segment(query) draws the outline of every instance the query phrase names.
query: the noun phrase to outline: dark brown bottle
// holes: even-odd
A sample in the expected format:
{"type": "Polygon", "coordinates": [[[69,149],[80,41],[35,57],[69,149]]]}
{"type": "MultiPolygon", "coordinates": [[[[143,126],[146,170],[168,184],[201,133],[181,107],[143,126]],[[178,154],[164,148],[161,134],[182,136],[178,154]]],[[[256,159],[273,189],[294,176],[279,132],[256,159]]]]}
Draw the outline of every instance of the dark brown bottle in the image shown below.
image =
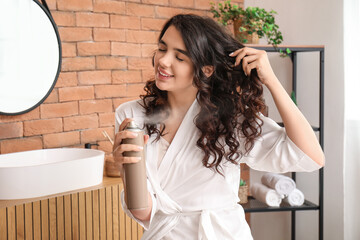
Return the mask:
{"type": "MultiPolygon", "coordinates": [[[[124,156],[129,157],[141,157],[140,161],[136,163],[123,164],[124,171],[124,175],[123,179],[126,191],[125,192],[125,201],[127,205],[128,209],[132,210],[139,209],[146,209],[148,206],[148,194],[146,176],[145,151],[144,150],[140,151],[128,151],[123,153],[124,156]]],[[[136,138],[127,138],[122,140],[122,143],[127,144],[132,144],[144,147],[144,131],[139,128],[132,120],[126,127],[125,130],[133,132],[138,134],[136,138]]]]}

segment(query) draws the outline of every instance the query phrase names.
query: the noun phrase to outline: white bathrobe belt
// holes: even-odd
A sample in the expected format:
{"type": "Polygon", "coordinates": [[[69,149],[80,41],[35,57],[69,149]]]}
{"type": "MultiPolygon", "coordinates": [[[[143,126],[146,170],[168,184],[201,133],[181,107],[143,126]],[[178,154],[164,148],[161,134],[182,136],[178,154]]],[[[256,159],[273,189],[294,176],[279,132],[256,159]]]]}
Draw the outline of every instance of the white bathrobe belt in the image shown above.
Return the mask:
{"type": "MultiPolygon", "coordinates": [[[[218,221],[216,212],[226,210],[230,210],[234,209],[238,207],[237,204],[229,207],[213,209],[206,209],[198,211],[183,212],[165,213],[161,211],[157,212],[158,216],[165,217],[167,223],[163,228],[154,235],[153,235],[151,239],[160,239],[170,232],[174,228],[175,228],[179,221],[180,217],[187,216],[193,216],[200,215],[199,227],[198,232],[198,240],[217,240],[213,226],[212,221],[218,221]]],[[[218,232],[220,230],[222,236],[229,236],[229,239],[231,239],[231,233],[229,233],[224,229],[219,229],[217,225],[218,232]]],[[[144,239],[148,239],[146,236],[144,239]]]]}

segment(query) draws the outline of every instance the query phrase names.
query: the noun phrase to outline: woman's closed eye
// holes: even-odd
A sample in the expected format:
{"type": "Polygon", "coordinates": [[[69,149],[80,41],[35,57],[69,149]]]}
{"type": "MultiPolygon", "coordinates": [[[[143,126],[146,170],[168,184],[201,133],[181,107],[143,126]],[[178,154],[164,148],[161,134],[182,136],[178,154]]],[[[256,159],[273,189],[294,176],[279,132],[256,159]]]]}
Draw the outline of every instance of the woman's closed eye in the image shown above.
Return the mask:
{"type": "MultiPolygon", "coordinates": [[[[158,48],[158,51],[162,52],[166,52],[168,50],[164,49],[158,48]]],[[[181,58],[177,56],[176,55],[176,59],[180,61],[181,62],[185,60],[181,58]]]]}

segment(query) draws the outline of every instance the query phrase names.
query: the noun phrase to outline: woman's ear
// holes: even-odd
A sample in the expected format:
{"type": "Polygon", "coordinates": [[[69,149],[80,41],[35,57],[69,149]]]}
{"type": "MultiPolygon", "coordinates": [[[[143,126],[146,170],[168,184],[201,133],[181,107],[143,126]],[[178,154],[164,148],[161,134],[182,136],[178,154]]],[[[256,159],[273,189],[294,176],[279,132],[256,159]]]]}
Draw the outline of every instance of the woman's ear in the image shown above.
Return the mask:
{"type": "Polygon", "coordinates": [[[207,76],[205,77],[209,77],[213,74],[214,70],[214,66],[210,65],[208,65],[203,67],[202,68],[203,73],[207,76]]]}

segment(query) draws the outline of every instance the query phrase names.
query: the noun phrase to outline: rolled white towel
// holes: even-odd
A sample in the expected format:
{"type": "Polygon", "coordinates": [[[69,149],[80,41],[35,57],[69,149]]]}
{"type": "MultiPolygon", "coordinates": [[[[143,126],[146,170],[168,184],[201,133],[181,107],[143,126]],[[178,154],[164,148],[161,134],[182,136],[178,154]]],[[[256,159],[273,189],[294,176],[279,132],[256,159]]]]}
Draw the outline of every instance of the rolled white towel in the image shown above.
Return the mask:
{"type": "Polygon", "coordinates": [[[263,184],[270,188],[275,189],[278,194],[287,196],[288,195],[296,188],[296,185],[293,179],[289,177],[280,174],[268,173],[267,173],[262,176],[261,180],[262,184],[263,184]]]}
{"type": "Polygon", "coordinates": [[[279,207],[282,199],[281,197],[275,190],[271,189],[264,185],[259,183],[252,183],[250,187],[250,192],[253,197],[258,200],[268,205],[268,206],[279,207]]]}
{"type": "Polygon", "coordinates": [[[298,189],[294,189],[285,199],[284,197],[284,201],[288,203],[289,205],[294,206],[299,206],[303,205],[303,204],[305,200],[304,194],[298,189]]]}

